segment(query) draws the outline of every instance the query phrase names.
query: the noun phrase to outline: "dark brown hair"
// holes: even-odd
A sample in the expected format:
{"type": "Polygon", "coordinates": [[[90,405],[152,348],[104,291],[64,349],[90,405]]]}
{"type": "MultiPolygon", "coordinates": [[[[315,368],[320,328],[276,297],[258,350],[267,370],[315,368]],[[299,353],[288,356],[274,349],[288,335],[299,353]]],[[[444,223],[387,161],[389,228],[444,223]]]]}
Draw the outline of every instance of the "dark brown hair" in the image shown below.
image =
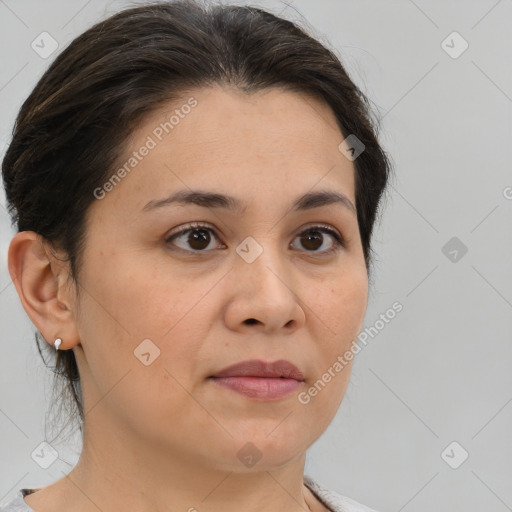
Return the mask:
{"type": "MultiPolygon", "coordinates": [[[[211,4],[207,6],[187,0],[149,4],[124,10],[98,23],[76,38],[58,56],[41,78],[22,106],[16,120],[11,141],[2,164],[2,172],[10,216],[19,231],[34,231],[55,248],[62,249],[67,256],[78,294],[81,257],[86,241],[86,214],[95,197],[92,192],[106,182],[116,167],[129,137],[142,118],[163,104],[179,97],[189,89],[218,84],[249,93],[272,87],[279,87],[316,96],[328,104],[334,113],[343,136],[355,135],[366,147],[355,161],[355,193],[358,223],[368,275],[373,257],[370,244],[374,223],[391,168],[390,161],[378,142],[378,125],[368,99],[349,77],[337,56],[296,24],[257,7],[211,4]]],[[[84,420],[79,373],[73,351],[67,350],[56,353],[55,376],[62,375],[80,416],[80,430],[84,420]]],[[[45,350],[53,352],[53,347],[44,342],[45,350]]]]}

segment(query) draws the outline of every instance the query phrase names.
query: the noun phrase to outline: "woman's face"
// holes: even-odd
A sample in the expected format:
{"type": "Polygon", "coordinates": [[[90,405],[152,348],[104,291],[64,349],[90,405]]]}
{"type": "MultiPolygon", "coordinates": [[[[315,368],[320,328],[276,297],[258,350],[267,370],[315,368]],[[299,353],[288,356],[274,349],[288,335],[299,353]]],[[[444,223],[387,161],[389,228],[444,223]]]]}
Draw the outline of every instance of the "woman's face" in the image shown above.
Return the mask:
{"type": "MultiPolygon", "coordinates": [[[[342,400],[349,378],[350,364],[334,373],[332,369],[360,332],[367,304],[368,280],[355,211],[341,202],[307,202],[302,209],[292,207],[302,196],[327,191],[343,195],[355,206],[354,164],[337,148],[344,139],[329,108],[314,98],[274,89],[251,95],[219,88],[199,89],[146,118],[130,140],[130,148],[115,171],[116,177],[95,193],[97,198],[88,213],[86,246],[79,280],[80,302],[76,311],[77,345],[73,348],[79,365],[85,402],[85,437],[109,430],[124,442],[137,441],[137,446],[233,471],[251,471],[247,456],[258,459],[257,470],[276,468],[301,455],[328,427],[342,400]],[[210,378],[227,367],[246,360],[289,361],[303,373],[303,382],[287,380],[291,385],[289,394],[248,396],[210,378]],[[172,195],[194,191],[235,197],[241,209],[227,208],[224,201],[164,202],[172,195]],[[336,232],[345,240],[345,247],[337,245],[336,232]],[[316,394],[307,392],[318,380],[316,394]]],[[[247,378],[230,381],[249,387],[257,381],[247,378]]]]}

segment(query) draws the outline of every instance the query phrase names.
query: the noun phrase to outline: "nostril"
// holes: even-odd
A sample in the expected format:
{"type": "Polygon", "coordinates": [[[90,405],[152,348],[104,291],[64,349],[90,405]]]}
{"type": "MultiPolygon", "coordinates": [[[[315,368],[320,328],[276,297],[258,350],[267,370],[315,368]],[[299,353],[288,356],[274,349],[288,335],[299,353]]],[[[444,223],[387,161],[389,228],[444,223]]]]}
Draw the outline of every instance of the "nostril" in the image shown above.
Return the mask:
{"type": "Polygon", "coordinates": [[[249,324],[253,324],[257,323],[257,320],[253,318],[252,318],[245,320],[245,323],[249,324]]]}

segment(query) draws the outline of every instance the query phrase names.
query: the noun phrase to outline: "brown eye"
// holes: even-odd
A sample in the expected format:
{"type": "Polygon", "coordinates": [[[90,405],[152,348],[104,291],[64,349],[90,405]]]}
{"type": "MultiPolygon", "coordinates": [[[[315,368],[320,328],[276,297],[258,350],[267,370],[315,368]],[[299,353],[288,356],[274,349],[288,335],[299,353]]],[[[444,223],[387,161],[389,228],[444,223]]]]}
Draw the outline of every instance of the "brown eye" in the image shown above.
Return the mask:
{"type": "Polygon", "coordinates": [[[318,231],[311,230],[301,235],[301,244],[309,250],[317,250],[322,245],[323,241],[323,234],[318,231]]]}
{"type": "Polygon", "coordinates": [[[325,226],[314,226],[298,234],[300,240],[300,244],[307,249],[307,252],[329,254],[340,249],[345,246],[343,238],[335,231],[325,226]],[[319,250],[325,242],[325,234],[329,235],[333,241],[329,247],[323,250],[319,250]]]}
{"type": "MultiPolygon", "coordinates": [[[[326,226],[314,226],[303,231],[295,238],[300,238],[300,244],[306,252],[322,254],[329,254],[345,247],[345,241],[336,231],[326,226]],[[329,244],[325,235],[329,235],[332,243],[329,244]],[[320,249],[327,244],[327,248],[320,249]]],[[[195,223],[167,238],[166,242],[190,253],[211,252],[208,248],[213,240],[216,236],[214,230],[208,226],[203,224],[195,223]],[[176,241],[180,241],[181,245],[177,244],[176,241]]]]}
{"type": "Polygon", "coordinates": [[[212,241],[212,235],[210,234],[215,232],[207,226],[199,224],[194,224],[187,228],[174,234],[166,239],[166,243],[172,243],[172,245],[178,245],[179,248],[190,252],[210,252],[210,250],[206,250],[212,241]],[[176,244],[176,240],[180,241],[182,245],[176,244]]]}
{"type": "Polygon", "coordinates": [[[190,245],[190,247],[195,250],[202,250],[208,247],[211,237],[207,229],[195,229],[189,231],[189,234],[185,241],[190,245]]]}

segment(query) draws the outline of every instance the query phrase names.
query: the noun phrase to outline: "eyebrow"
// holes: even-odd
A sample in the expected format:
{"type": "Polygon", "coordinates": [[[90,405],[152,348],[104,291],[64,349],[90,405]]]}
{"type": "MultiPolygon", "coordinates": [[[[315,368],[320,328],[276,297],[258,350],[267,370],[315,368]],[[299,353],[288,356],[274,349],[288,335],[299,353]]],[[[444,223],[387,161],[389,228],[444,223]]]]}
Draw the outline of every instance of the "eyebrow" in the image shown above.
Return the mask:
{"type": "MultiPolygon", "coordinates": [[[[182,190],[176,192],[165,198],[158,200],[152,200],[145,205],[142,211],[153,211],[159,208],[175,204],[182,204],[180,205],[192,204],[207,208],[220,208],[229,210],[239,214],[243,213],[246,207],[242,201],[232,196],[204,191],[196,190],[182,190]]],[[[292,205],[292,210],[297,211],[303,211],[333,204],[339,204],[352,213],[357,214],[355,206],[348,197],[341,193],[328,190],[307,193],[295,200],[292,205]]]]}

